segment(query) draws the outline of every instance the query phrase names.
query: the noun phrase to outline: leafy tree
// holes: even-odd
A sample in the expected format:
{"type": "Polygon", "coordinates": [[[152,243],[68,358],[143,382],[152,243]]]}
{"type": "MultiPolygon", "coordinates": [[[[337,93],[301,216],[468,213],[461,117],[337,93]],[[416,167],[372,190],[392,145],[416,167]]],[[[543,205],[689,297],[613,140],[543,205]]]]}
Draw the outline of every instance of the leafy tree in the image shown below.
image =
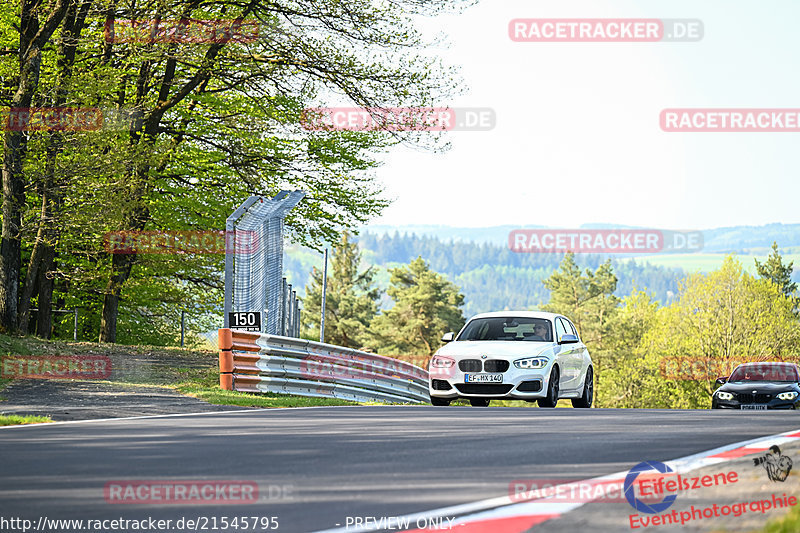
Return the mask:
{"type": "MultiPolygon", "coordinates": [[[[377,301],[380,295],[379,289],[373,287],[374,269],[369,268],[359,273],[359,255],[358,244],[351,242],[348,233],[343,233],[340,241],[333,249],[331,265],[327,282],[325,326],[325,342],[336,345],[353,348],[361,348],[367,340],[367,330],[371,321],[377,313],[377,301]]],[[[306,291],[302,313],[302,320],[306,327],[305,337],[317,340],[320,327],[320,315],[323,279],[323,273],[315,268],[306,291]]]]}
{"type": "MultiPolygon", "coordinates": [[[[28,137],[21,131],[12,128],[4,133],[3,160],[1,171],[3,185],[2,208],[2,241],[0,245],[0,327],[11,332],[17,328],[17,310],[22,258],[22,218],[25,202],[26,179],[23,164],[26,155],[28,137]]],[[[22,0],[19,12],[19,22],[14,33],[5,23],[1,27],[4,31],[3,43],[16,45],[18,64],[15,83],[8,87],[13,94],[8,103],[11,108],[30,108],[39,87],[43,60],[43,52],[64,18],[69,4],[68,0],[56,0],[44,3],[22,0]]],[[[4,20],[9,6],[4,6],[2,15],[4,20]]]]}
{"type": "MultiPolygon", "coordinates": [[[[606,346],[595,366],[601,365],[602,387],[596,387],[596,402],[598,407],[637,408],[641,407],[657,389],[657,382],[660,378],[657,365],[647,364],[641,345],[642,338],[653,327],[659,306],[647,292],[635,290],[622,300],[618,312],[614,313],[608,323],[609,334],[606,338],[606,346]]],[[[593,359],[597,359],[595,352],[591,352],[593,359]]]]}
{"type": "Polygon", "coordinates": [[[0,313],[7,328],[14,329],[17,306],[46,308],[51,300],[81,306],[89,313],[86,324],[102,341],[133,340],[140,334],[161,331],[170,307],[186,303],[198,315],[220,306],[222,256],[154,256],[109,254],[102,248],[105,231],[222,229],[226,216],[249,194],[271,195],[282,189],[303,189],[308,195],[286,221],[294,241],[311,245],[334,238],[344,229],[359,226],[388,205],[370,171],[379,165],[376,154],[401,141],[435,149],[446,146],[435,133],[312,131],[301,126],[305,109],[333,104],[378,108],[437,106],[460,90],[454,71],[424,51],[426,41],[414,26],[416,17],[460,10],[472,1],[408,0],[386,3],[350,3],[328,0],[107,3],[88,0],[11,1],[0,6],[0,106],[93,107],[120,112],[115,129],[54,135],[38,132],[3,132],[6,156],[3,169],[6,185],[0,270],[0,313]],[[259,21],[259,40],[239,43],[226,37],[212,42],[119,41],[103,30],[121,19],[144,21],[232,20],[236,18],[259,21]]]}
{"type": "Polygon", "coordinates": [[[405,266],[391,269],[391,285],[387,291],[395,306],[375,317],[370,327],[373,337],[369,344],[370,348],[387,355],[401,354],[420,355],[430,355],[438,348],[442,334],[448,331],[457,331],[463,326],[465,321],[461,310],[464,298],[457,286],[438,273],[431,270],[427,262],[420,257],[405,266]]]}
{"type": "Polygon", "coordinates": [[[737,364],[746,361],[794,359],[800,340],[800,327],[793,312],[793,303],[774,282],[755,278],[746,272],[739,261],[729,255],[719,270],[706,274],[692,274],[682,283],[678,300],[669,306],[659,310],[653,326],[643,337],[641,345],[648,367],[663,369],[673,358],[705,365],[709,372],[689,373],[686,380],[659,379],[657,390],[651,390],[652,397],[645,401],[647,407],[701,408],[710,406],[710,398],[717,369],[730,369],[737,364]]]}

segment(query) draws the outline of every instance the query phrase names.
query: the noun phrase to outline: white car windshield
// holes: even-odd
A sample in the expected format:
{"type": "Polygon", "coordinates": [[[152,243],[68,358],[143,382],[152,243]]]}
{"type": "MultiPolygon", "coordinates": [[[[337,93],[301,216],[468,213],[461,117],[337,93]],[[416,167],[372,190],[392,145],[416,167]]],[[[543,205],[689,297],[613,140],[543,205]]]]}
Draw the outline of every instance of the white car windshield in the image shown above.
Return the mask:
{"type": "Polygon", "coordinates": [[[518,341],[552,342],[552,325],[550,320],[537,318],[519,317],[493,317],[491,318],[480,318],[470,321],[456,340],[461,341],[495,341],[499,340],[518,341]]]}

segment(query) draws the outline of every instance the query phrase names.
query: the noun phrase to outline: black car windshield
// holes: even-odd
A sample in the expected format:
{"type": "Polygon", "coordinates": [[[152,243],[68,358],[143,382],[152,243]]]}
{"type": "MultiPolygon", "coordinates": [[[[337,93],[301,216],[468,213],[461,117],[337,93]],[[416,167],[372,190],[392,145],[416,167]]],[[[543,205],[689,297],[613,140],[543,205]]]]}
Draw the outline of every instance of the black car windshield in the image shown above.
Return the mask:
{"type": "Polygon", "coordinates": [[[537,318],[519,317],[493,317],[491,318],[480,318],[470,321],[456,340],[461,341],[493,341],[497,340],[547,342],[552,342],[552,325],[550,320],[537,318]]]}
{"type": "Polygon", "coordinates": [[[765,363],[763,364],[754,364],[742,365],[736,368],[731,375],[728,381],[734,382],[751,381],[786,382],[796,382],[800,381],[796,365],[792,364],[778,363],[769,364],[765,363]]]}

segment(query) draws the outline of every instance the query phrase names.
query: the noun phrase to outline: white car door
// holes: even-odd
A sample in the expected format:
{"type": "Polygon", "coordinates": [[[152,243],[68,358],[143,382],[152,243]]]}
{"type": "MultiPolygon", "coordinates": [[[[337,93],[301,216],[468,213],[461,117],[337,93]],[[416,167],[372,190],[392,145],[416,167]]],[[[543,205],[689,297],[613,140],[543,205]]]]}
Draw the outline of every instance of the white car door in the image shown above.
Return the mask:
{"type": "MultiPolygon", "coordinates": [[[[568,354],[570,371],[570,381],[565,387],[571,390],[577,390],[582,388],[581,374],[584,363],[586,349],[584,344],[579,341],[578,343],[570,344],[563,346],[569,346],[569,350],[568,354]]],[[[575,327],[568,319],[562,318],[567,333],[574,335],[579,338],[575,327]]]]}
{"type": "MultiPolygon", "coordinates": [[[[576,380],[574,355],[576,344],[559,344],[558,357],[560,364],[561,373],[560,386],[561,390],[566,391],[574,389],[576,380]]],[[[556,340],[560,343],[564,334],[572,334],[572,332],[562,318],[558,317],[555,320],[556,340]]]]}
{"type": "MultiPolygon", "coordinates": [[[[581,390],[583,389],[584,382],[581,378],[584,368],[588,367],[588,363],[589,357],[588,350],[584,343],[581,341],[575,345],[576,349],[574,354],[575,362],[576,382],[575,387],[581,390]]],[[[567,326],[571,328],[574,334],[580,339],[576,327],[568,320],[566,320],[567,326]]]]}

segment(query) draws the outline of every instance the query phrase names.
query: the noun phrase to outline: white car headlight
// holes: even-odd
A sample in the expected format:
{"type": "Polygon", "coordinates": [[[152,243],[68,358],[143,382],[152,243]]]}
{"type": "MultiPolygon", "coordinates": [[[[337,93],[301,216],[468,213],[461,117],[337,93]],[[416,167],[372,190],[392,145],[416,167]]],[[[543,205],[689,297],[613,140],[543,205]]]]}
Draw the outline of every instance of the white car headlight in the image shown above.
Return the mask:
{"type": "Polygon", "coordinates": [[[716,394],[718,399],[723,400],[732,400],[734,396],[732,393],[722,391],[718,391],[716,394]]]}
{"type": "Polygon", "coordinates": [[[434,356],[430,363],[431,367],[438,368],[449,368],[455,365],[455,360],[448,357],[440,356],[434,356]]]}
{"type": "Polygon", "coordinates": [[[798,393],[793,391],[789,391],[791,392],[784,392],[777,395],[777,398],[781,400],[794,400],[798,395],[798,393]]]}
{"type": "Polygon", "coordinates": [[[531,357],[529,358],[521,359],[514,361],[514,367],[521,369],[539,369],[543,368],[548,364],[549,360],[544,357],[531,357]]]}

